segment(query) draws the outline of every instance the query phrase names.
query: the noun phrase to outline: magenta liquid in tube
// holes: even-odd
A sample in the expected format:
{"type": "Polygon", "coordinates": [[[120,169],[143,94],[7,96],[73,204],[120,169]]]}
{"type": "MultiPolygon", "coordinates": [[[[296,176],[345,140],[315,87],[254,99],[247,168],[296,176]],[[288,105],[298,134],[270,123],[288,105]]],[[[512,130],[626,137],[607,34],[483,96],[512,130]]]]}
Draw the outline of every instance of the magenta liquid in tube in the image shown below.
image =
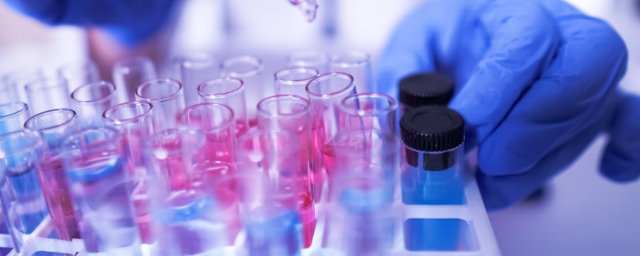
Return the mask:
{"type": "Polygon", "coordinates": [[[129,158],[123,144],[122,136],[116,129],[107,127],[85,128],[69,136],[63,143],[63,161],[69,187],[74,203],[79,226],[86,250],[89,255],[107,254],[116,255],[141,255],[139,234],[136,223],[133,207],[130,200],[134,183],[127,176],[127,172],[129,158]]]}
{"type": "Polygon", "coordinates": [[[249,129],[249,121],[247,117],[247,109],[245,93],[245,86],[243,80],[236,78],[225,77],[227,78],[219,78],[208,81],[199,85],[198,88],[198,93],[202,102],[211,103],[218,103],[226,105],[233,109],[235,121],[235,130],[237,137],[242,135],[249,129]]]}

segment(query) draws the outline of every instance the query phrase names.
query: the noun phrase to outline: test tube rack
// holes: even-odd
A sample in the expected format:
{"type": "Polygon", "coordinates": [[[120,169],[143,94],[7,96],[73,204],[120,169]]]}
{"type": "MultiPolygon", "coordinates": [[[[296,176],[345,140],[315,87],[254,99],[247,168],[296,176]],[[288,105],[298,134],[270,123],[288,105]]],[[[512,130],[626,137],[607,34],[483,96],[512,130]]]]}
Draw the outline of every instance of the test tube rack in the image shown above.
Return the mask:
{"type": "MultiPolygon", "coordinates": [[[[500,255],[500,251],[496,240],[476,182],[470,172],[465,172],[464,190],[466,198],[466,204],[462,205],[406,205],[401,202],[398,185],[397,188],[393,210],[397,217],[395,225],[393,247],[391,255],[422,256],[432,255],[437,256],[486,256],[500,255]],[[408,250],[404,235],[407,231],[405,225],[408,220],[429,221],[448,220],[462,227],[459,236],[463,238],[458,243],[454,250],[408,250]]],[[[21,255],[15,249],[7,254],[11,256],[24,255],[35,255],[39,252],[49,252],[64,253],[70,255],[84,255],[84,246],[82,240],[65,241],[48,238],[53,231],[53,226],[49,218],[46,218],[32,234],[26,237],[21,255]]],[[[318,213],[318,221],[312,247],[303,250],[303,256],[342,256],[339,252],[322,247],[326,222],[325,208],[322,202],[317,205],[318,213]]],[[[233,256],[246,255],[244,244],[244,235],[242,231],[238,236],[234,246],[225,247],[225,255],[233,256]]],[[[13,244],[10,236],[6,234],[0,234],[0,248],[12,248],[13,244]]],[[[149,245],[142,245],[144,255],[152,255],[149,245]]],[[[424,236],[435,235],[441,235],[436,233],[432,234],[428,233],[424,236]]]]}

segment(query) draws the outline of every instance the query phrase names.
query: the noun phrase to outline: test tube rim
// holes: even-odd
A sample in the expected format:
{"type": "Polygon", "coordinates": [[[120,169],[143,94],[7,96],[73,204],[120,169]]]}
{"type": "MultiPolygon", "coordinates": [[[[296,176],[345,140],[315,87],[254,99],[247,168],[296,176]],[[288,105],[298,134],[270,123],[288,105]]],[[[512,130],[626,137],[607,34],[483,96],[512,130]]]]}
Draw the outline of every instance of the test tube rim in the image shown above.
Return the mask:
{"type": "Polygon", "coordinates": [[[257,105],[258,113],[263,116],[268,117],[278,117],[293,118],[309,114],[310,110],[310,102],[306,99],[297,95],[291,94],[278,94],[276,95],[270,96],[259,101],[257,105]],[[269,111],[265,110],[263,105],[270,102],[275,101],[282,98],[284,98],[297,100],[303,103],[305,107],[301,111],[297,113],[287,114],[274,114],[269,111]]]}
{"type": "Polygon", "coordinates": [[[302,51],[291,53],[288,57],[288,64],[294,67],[312,67],[320,65],[324,65],[328,64],[330,60],[330,55],[325,52],[319,51],[310,50],[306,51],[302,51]],[[294,57],[297,55],[311,56],[320,57],[315,60],[319,60],[314,62],[296,61],[294,57]]]}
{"type": "Polygon", "coordinates": [[[154,70],[153,62],[149,58],[142,56],[136,56],[134,57],[128,58],[118,61],[114,64],[113,71],[115,73],[119,71],[126,75],[127,74],[131,73],[132,68],[135,67],[135,70],[140,70],[149,69],[154,70]]]}
{"type": "Polygon", "coordinates": [[[55,109],[47,110],[36,114],[27,119],[24,124],[24,128],[33,130],[42,131],[53,129],[67,125],[74,121],[77,117],[77,113],[73,109],[67,108],[57,108],[55,109]],[[71,114],[64,122],[49,126],[40,128],[34,127],[30,124],[35,124],[37,119],[42,117],[42,116],[50,114],[56,112],[54,113],[65,112],[71,114]]]}
{"type": "Polygon", "coordinates": [[[105,81],[101,81],[88,83],[80,86],[73,91],[70,98],[75,102],[79,103],[84,104],[103,103],[110,100],[114,98],[116,94],[116,87],[112,83],[105,81]],[[98,85],[102,86],[106,86],[110,89],[110,93],[106,96],[99,99],[91,100],[82,100],[78,99],[76,93],[77,93],[81,90],[91,86],[98,86],[98,85]]]}
{"type": "Polygon", "coordinates": [[[176,56],[173,60],[174,63],[177,63],[180,68],[187,68],[187,69],[207,67],[214,66],[218,67],[220,65],[214,55],[206,52],[191,52],[176,56]],[[192,66],[195,64],[196,66],[192,66]]]}
{"type": "Polygon", "coordinates": [[[30,80],[26,83],[24,87],[27,92],[31,92],[39,90],[46,90],[58,88],[63,88],[68,90],[68,84],[67,80],[63,77],[57,76],[52,76],[50,77],[41,77],[34,79],[30,80]]]}
{"type": "Polygon", "coordinates": [[[12,112],[5,114],[1,114],[1,111],[0,114],[0,120],[10,118],[16,115],[24,112],[29,110],[28,104],[25,103],[20,101],[13,101],[15,102],[3,103],[5,104],[0,104],[0,110],[4,107],[11,106],[19,106],[19,108],[15,109],[11,109],[12,112]]]}
{"type": "Polygon", "coordinates": [[[331,72],[318,76],[313,79],[305,86],[305,90],[309,96],[309,97],[313,98],[328,99],[341,94],[350,90],[353,90],[355,86],[353,76],[349,74],[342,72],[331,72]],[[329,77],[334,77],[332,76],[342,77],[346,77],[349,82],[345,87],[339,90],[329,93],[316,93],[309,89],[314,84],[322,82],[321,80],[327,79],[329,77]]]}
{"type": "Polygon", "coordinates": [[[65,158],[70,156],[74,157],[78,155],[77,153],[85,154],[98,151],[110,146],[112,142],[118,144],[122,135],[120,131],[113,127],[109,126],[88,126],[80,129],[70,134],[65,138],[62,141],[61,145],[62,151],[65,156],[65,158]],[[98,142],[91,143],[91,147],[83,148],[77,148],[70,145],[74,144],[72,141],[78,140],[84,136],[84,134],[90,131],[94,131],[96,130],[103,130],[108,131],[109,136],[104,138],[98,142]]]}
{"type": "Polygon", "coordinates": [[[371,55],[364,51],[357,51],[349,51],[336,54],[330,56],[330,65],[333,67],[345,68],[356,67],[362,67],[371,64],[371,55]],[[347,56],[359,56],[358,60],[354,61],[346,61],[342,59],[347,56]]]}
{"type": "Polygon", "coordinates": [[[148,80],[139,85],[136,89],[136,97],[144,101],[152,102],[165,102],[174,99],[182,94],[183,88],[182,84],[178,81],[174,79],[170,78],[157,78],[155,79],[148,80]],[[164,83],[171,84],[177,86],[175,91],[166,96],[155,98],[150,98],[142,96],[141,90],[145,87],[157,83],[164,83]]]}
{"type": "Polygon", "coordinates": [[[136,123],[139,121],[150,117],[153,110],[153,104],[147,101],[130,101],[128,102],[120,103],[112,106],[103,112],[102,117],[105,120],[109,123],[117,126],[122,124],[129,123],[136,123]],[[129,107],[130,106],[143,106],[144,111],[132,117],[128,118],[118,119],[112,118],[111,114],[112,114],[125,107],[129,107]]]}
{"type": "Polygon", "coordinates": [[[320,75],[320,73],[317,68],[309,67],[290,67],[279,70],[275,73],[274,74],[274,78],[276,82],[279,82],[288,85],[294,85],[300,83],[307,83],[320,75]],[[307,78],[295,79],[283,79],[280,75],[284,72],[289,72],[300,71],[302,70],[307,71],[311,71],[312,76],[306,77],[307,78]]]}
{"type": "Polygon", "coordinates": [[[194,110],[200,107],[209,106],[223,109],[229,113],[229,118],[224,120],[230,122],[223,122],[224,125],[212,128],[197,128],[207,132],[215,132],[220,131],[226,129],[230,127],[234,128],[235,126],[234,122],[235,118],[235,114],[232,108],[225,104],[209,102],[199,103],[188,106],[180,113],[179,121],[187,127],[191,127],[190,126],[187,121],[184,120],[188,118],[190,111],[194,110]]]}
{"type": "Polygon", "coordinates": [[[233,96],[240,93],[244,92],[244,82],[242,79],[234,77],[221,77],[206,81],[198,85],[197,89],[198,95],[207,99],[221,99],[233,96]],[[205,92],[205,87],[215,82],[222,81],[231,81],[238,82],[237,87],[232,90],[220,93],[211,93],[205,92]]]}
{"type": "Polygon", "coordinates": [[[341,100],[340,104],[340,108],[346,113],[350,115],[357,116],[375,116],[380,114],[392,112],[397,110],[398,105],[395,99],[385,94],[378,93],[372,92],[367,92],[363,93],[360,93],[347,96],[341,100]],[[389,104],[387,108],[380,110],[376,110],[375,112],[361,111],[351,108],[347,106],[347,101],[354,99],[359,99],[363,97],[368,99],[371,98],[375,98],[384,99],[389,104]]]}
{"type": "Polygon", "coordinates": [[[44,142],[41,137],[37,131],[30,129],[23,128],[23,129],[18,130],[1,135],[0,136],[0,159],[6,158],[7,154],[8,155],[20,154],[26,151],[33,151],[37,148],[44,147],[44,142]],[[23,135],[30,136],[29,144],[23,146],[18,150],[12,149],[14,150],[7,151],[10,153],[5,153],[4,145],[7,145],[3,142],[14,136],[20,136],[17,134],[23,135]]]}
{"type": "Polygon", "coordinates": [[[252,77],[258,75],[263,71],[264,67],[263,61],[259,58],[251,55],[240,55],[238,56],[230,57],[222,61],[221,65],[221,69],[223,76],[229,77],[240,78],[252,77]],[[247,60],[251,61],[254,67],[251,71],[241,73],[235,72],[230,72],[227,70],[229,66],[238,62],[247,61],[247,60]],[[230,64],[230,62],[234,62],[230,64]]]}

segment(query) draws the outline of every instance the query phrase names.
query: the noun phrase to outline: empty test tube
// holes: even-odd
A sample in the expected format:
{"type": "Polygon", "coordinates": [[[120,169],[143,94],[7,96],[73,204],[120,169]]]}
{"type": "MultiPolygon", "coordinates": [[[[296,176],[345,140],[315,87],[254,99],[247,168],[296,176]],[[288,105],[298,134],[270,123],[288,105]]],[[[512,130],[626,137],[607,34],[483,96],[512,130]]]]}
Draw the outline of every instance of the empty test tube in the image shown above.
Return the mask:
{"type": "Polygon", "coordinates": [[[249,119],[249,123],[252,124],[256,116],[255,110],[255,106],[257,103],[263,96],[268,94],[268,89],[267,84],[263,75],[264,66],[262,60],[254,56],[245,55],[243,56],[238,56],[225,59],[222,63],[222,76],[227,77],[232,77],[241,79],[244,83],[246,99],[248,105],[247,114],[249,119]]]}
{"type": "Polygon", "coordinates": [[[167,78],[163,78],[159,79],[153,79],[143,83],[136,89],[136,98],[141,101],[147,101],[154,105],[154,113],[155,125],[158,130],[167,129],[177,127],[179,116],[185,105],[182,84],[175,80],[167,78]]]}
{"type": "Polygon", "coordinates": [[[71,107],[69,99],[69,93],[67,81],[63,78],[55,76],[57,77],[51,77],[32,80],[25,85],[26,94],[29,100],[29,105],[33,113],[38,113],[52,109],[63,108],[67,108],[71,107]]]}
{"type": "Polygon", "coordinates": [[[457,205],[465,203],[464,190],[461,173],[464,150],[463,144],[464,140],[464,121],[461,115],[449,108],[437,106],[429,106],[414,109],[404,114],[400,122],[402,140],[404,143],[401,180],[402,196],[403,203],[414,204],[457,205]]]}
{"type": "Polygon", "coordinates": [[[53,224],[58,238],[68,240],[75,238],[81,238],[77,224],[77,219],[73,209],[73,205],[62,162],[62,154],[60,146],[66,135],[74,132],[78,129],[76,113],[70,109],[57,109],[47,111],[34,115],[25,122],[25,127],[32,130],[37,131],[44,140],[41,157],[35,166],[50,213],[53,224]]]}
{"type": "Polygon", "coordinates": [[[122,133],[126,151],[129,158],[129,163],[131,167],[127,169],[130,172],[126,175],[133,180],[133,187],[131,198],[135,212],[137,225],[140,231],[142,242],[147,243],[152,243],[154,239],[151,229],[151,215],[148,186],[148,175],[144,160],[144,141],[150,137],[154,130],[153,123],[153,107],[151,103],[139,101],[134,101],[114,105],[108,109],[103,114],[104,122],[116,128],[122,133]]]}
{"type": "Polygon", "coordinates": [[[343,72],[353,76],[356,89],[358,93],[369,92],[373,90],[373,83],[371,61],[371,56],[365,52],[353,51],[333,55],[331,56],[330,63],[330,72],[343,72]]]}
{"type": "Polygon", "coordinates": [[[219,103],[224,104],[232,108],[234,114],[236,126],[235,131],[238,137],[245,133],[249,127],[249,123],[247,117],[245,91],[244,83],[242,80],[235,78],[217,78],[198,85],[198,93],[202,102],[215,103],[219,103]]]}
{"type": "Polygon", "coordinates": [[[0,136],[0,181],[2,189],[1,195],[3,210],[5,214],[6,222],[9,226],[10,232],[14,235],[13,239],[16,247],[19,251],[27,236],[31,235],[48,215],[47,205],[43,196],[41,186],[38,180],[36,172],[36,165],[40,159],[43,147],[43,142],[39,135],[32,131],[24,129],[0,136]]]}
{"type": "Polygon", "coordinates": [[[80,86],[71,93],[71,103],[79,118],[79,122],[83,125],[88,125],[99,126],[103,124],[102,114],[112,105],[117,101],[116,87],[112,83],[102,81],[84,84],[80,86]]]}
{"type": "Polygon", "coordinates": [[[306,85],[314,78],[319,75],[319,71],[313,68],[297,67],[299,68],[289,68],[276,72],[274,76],[275,82],[274,82],[276,94],[288,94],[295,95],[307,98],[307,94],[305,90],[306,85]]]}
{"type": "Polygon", "coordinates": [[[186,105],[191,105],[199,102],[199,99],[197,91],[197,87],[202,83],[215,78],[219,76],[220,68],[219,62],[212,56],[206,53],[197,53],[179,57],[174,60],[174,62],[177,67],[181,81],[182,81],[186,105]]]}
{"type": "Polygon", "coordinates": [[[30,116],[30,112],[27,104],[22,102],[12,102],[8,103],[0,104],[0,135],[16,131],[22,129],[24,123],[30,116]]]}
{"type": "Polygon", "coordinates": [[[328,73],[329,69],[329,55],[323,52],[317,51],[301,51],[299,52],[295,52],[289,55],[288,62],[290,67],[297,67],[312,68],[318,70],[320,74],[328,73]]]}
{"type": "MultiPolygon", "coordinates": [[[[34,68],[30,69],[22,69],[11,72],[6,74],[2,76],[2,83],[8,88],[7,90],[8,94],[0,96],[0,99],[7,99],[12,102],[15,101],[20,101],[28,103],[29,99],[26,92],[25,88],[26,84],[32,81],[37,80],[44,79],[45,76],[43,70],[39,68],[34,68]],[[13,90],[15,90],[15,95],[9,93],[13,90]],[[6,98],[10,96],[13,98],[6,98]]],[[[32,113],[38,113],[36,112],[32,111],[32,113]]]]}
{"type": "Polygon", "coordinates": [[[20,99],[17,91],[17,87],[12,84],[11,84],[0,79],[0,104],[5,104],[13,102],[20,101],[20,99]]]}
{"type": "Polygon", "coordinates": [[[89,60],[84,60],[86,61],[75,62],[64,65],[58,68],[57,71],[58,76],[63,78],[67,81],[69,86],[69,90],[72,91],[81,86],[86,84],[98,82],[100,81],[100,74],[98,69],[96,65],[93,61],[89,60]]]}
{"type": "Polygon", "coordinates": [[[190,129],[172,129],[159,132],[150,139],[147,149],[149,159],[148,163],[151,179],[150,188],[154,223],[160,254],[165,255],[220,255],[224,247],[231,244],[240,224],[237,198],[234,181],[230,169],[232,164],[214,161],[201,161],[193,156],[199,153],[204,143],[204,136],[202,132],[190,129]],[[209,176],[213,179],[204,180],[191,177],[209,176]]]}
{"type": "Polygon", "coordinates": [[[131,101],[135,100],[136,91],[139,85],[151,79],[157,78],[156,70],[150,59],[143,57],[136,57],[117,62],[113,68],[113,80],[115,85],[116,85],[119,96],[119,100],[122,102],[131,101]]]}
{"type": "Polygon", "coordinates": [[[63,161],[70,190],[75,206],[75,212],[87,254],[92,255],[141,255],[139,234],[136,225],[134,213],[130,200],[133,185],[132,180],[127,177],[128,159],[123,143],[121,134],[113,128],[105,127],[88,127],[70,135],[63,143],[63,161]]]}

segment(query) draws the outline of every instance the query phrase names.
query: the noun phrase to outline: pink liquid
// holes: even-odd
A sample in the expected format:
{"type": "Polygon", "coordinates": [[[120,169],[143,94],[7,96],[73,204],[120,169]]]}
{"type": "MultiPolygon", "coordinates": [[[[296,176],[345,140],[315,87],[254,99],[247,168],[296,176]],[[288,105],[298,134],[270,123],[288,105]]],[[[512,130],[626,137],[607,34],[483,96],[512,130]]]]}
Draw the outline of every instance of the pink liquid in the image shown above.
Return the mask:
{"type": "Polygon", "coordinates": [[[68,188],[65,174],[61,159],[57,157],[45,157],[37,167],[37,171],[43,191],[55,229],[59,239],[69,240],[81,238],[74,211],[72,199],[68,188]]]}
{"type": "Polygon", "coordinates": [[[236,137],[240,137],[246,133],[250,126],[251,125],[246,125],[248,124],[242,121],[236,121],[236,125],[235,129],[236,137]]]}
{"type": "Polygon", "coordinates": [[[151,219],[150,200],[148,192],[148,185],[146,181],[141,181],[136,184],[132,192],[131,200],[134,208],[134,212],[136,216],[136,223],[140,232],[141,239],[143,243],[150,244],[155,241],[151,228],[151,219]]]}

